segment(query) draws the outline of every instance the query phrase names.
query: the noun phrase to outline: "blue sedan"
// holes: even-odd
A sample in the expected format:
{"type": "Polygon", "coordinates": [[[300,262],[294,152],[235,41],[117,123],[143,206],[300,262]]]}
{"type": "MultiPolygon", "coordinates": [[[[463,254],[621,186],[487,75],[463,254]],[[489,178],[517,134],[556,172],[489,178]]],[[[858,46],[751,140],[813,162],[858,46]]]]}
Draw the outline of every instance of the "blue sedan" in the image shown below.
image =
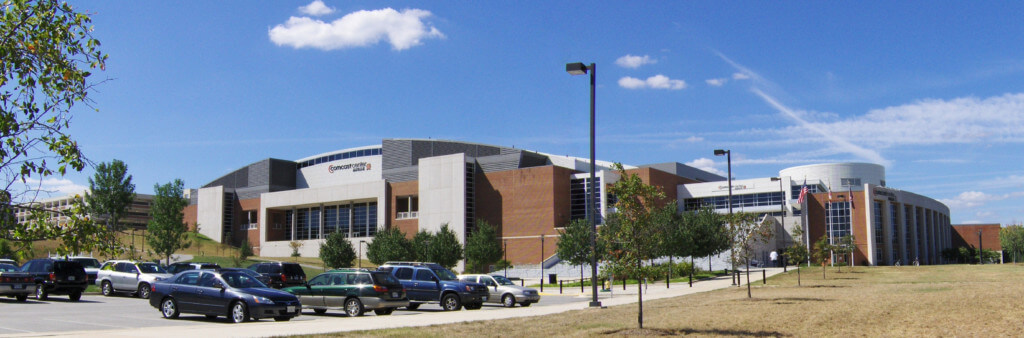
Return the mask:
{"type": "Polygon", "coordinates": [[[180,313],[191,313],[202,314],[211,319],[220,316],[225,316],[234,323],[244,322],[250,319],[273,318],[277,321],[287,321],[300,314],[301,305],[297,297],[289,293],[269,288],[265,284],[246,274],[234,271],[191,270],[180,273],[171,278],[154,283],[151,287],[150,304],[161,312],[165,318],[177,318],[180,313]]]}

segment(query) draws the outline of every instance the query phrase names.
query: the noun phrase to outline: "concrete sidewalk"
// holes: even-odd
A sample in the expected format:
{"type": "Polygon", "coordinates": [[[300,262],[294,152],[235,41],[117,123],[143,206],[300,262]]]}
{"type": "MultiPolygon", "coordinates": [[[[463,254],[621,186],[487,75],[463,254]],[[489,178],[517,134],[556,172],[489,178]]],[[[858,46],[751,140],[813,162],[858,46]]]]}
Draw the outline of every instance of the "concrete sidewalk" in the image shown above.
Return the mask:
{"type": "MultiPolygon", "coordinates": [[[[450,312],[420,312],[411,315],[393,316],[367,316],[358,318],[336,317],[326,317],[311,321],[276,322],[264,320],[256,323],[234,324],[220,324],[156,327],[137,329],[107,330],[43,333],[36,335],[71,337],[162,337],[170,336],[183,337],[215,336],[220,337],[250,337],[281,336],[307,334],[323,334],[335,332],[369,330],[442,324],[549,315],[575,310],[589,309],[588,305],[592,297],[590,291],[576,295],[579,301],[560,305],[523,307],[486,311],[458,311],[457,316],[450,312]]],[[[729,275],[695,282],[691,288],[687,283],[673,283],[669,289],[663,284],[649,284],[644,295],[644,300],[667,298],[721,289],[732,286],[729,275]]],[[[628,285],[624,292],[620,286],[613,292],[599,292],[599,298],[603,306],[617,306],[637,302],[637,285],[628,285]]],[[[761,281],[762,273],[751,271],[751,282],[757,283],[761,281]]],[[[783,268],[766,268],[768,277],[782,272],[783,268]]],[[[742,281],[746,282],[745,275],[742,281]]]]}

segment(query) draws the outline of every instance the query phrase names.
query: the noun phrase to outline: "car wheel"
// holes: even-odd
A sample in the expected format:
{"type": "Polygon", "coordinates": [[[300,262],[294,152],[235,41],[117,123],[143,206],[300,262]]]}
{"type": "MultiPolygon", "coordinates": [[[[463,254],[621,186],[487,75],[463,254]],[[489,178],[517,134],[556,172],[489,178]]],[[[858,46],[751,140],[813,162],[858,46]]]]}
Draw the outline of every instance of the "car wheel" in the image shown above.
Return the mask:
{"type": "Polygon", "coordinates": [[[357,298],[350,298],[345,301],[345,311],[348,316],[353,317],[362,316],[364,312],[364,308],[362,302],[357,298]]]}
{"type": "Polygon", "coordinates": [[[417,310],[420,305],[420,303],[410,303],[409,305],[405,307],[408,310],[417,310]]]}
{"type": "Polygon", "coordinates": [[[208,319],[215,319],[219,316],[211,314],[207,314],[204,316],[208,319]]]}
{"type": "Polygon", "coordinates": [[[165,318],[172,319],[179,317],[179,312],[177,308],[177,305],[175,300],[171,298],[165,298],[161,303],[160,309],[162,314],[165,318]]]}
{"type": "Polygon", "coordinates": [[[241,323],[247,321],[249,317],[249,315],[245,301],[237,301],[231,305],[231,312],[229,318],[233,323],[241,323]]]}
{"type": "Polygon", "coordinates": [[[150,296],[151,290],[149,284],[144,283],[139,285],[138,291],[137,293],[138,297],[144,299],[148,299],[150,296]]]}
{"type": "Polygon", "coordinates": [[[516,303],[515,297],[513,295],[509,294],[502,297],[502,304],[506,307],[514,307],[516,303]]]}
{"type": "Polygon", "coordinates": [[[444,296],[441,301],[441,305],[444,311],[457,311],[462,308],[462,304],[457,295],[449,293],[444,296]]]}
{"type": "Polygon", "coordinates": [[[381,316],[386,315],[390,315],[396,309],[394,308],[386,308],[384,309],[375,309],[374,312],[377,315],[381,316]]]}
{"type": "Polygon", "coordinates": [[[20,302],[26,302],[28,297],[27,295],[17,295],[16,298],[17,301],[20,302]]]}
{"type": "Polygon", "coordinates": [[[284,321],[288,321],[293,317],[287,316],[281,316],[277,317],[274,317],[274,320],[280,322],[284,321]]]}
{"type": "Polygon", "coordinates": [[[519,304],[523,307],[530,307],[528,306],[532,305],[532,303],[526,302],[519,304]]]}
{"type": "Polygon", "coordinates": [[[328,311],[325,309],[314,309],[314,313],[318,314],[319,315],[325,314],[328,311]]]}
{"type": "Polygon", "coordinates": [[[36,291],[35,295],[37,300],[45,300],[48,298],[48,294],[45,289],[43,285],[44,284],[36,284],[36,291]]]}
{"type": "Polygon", "coordinates": [[[101,291],[104,296],[111,296],[114,294],[114,290],[111,283],[108,281],[104,281],[101,285],[101,291]]]}
{"type": "Polygon", "coordinates": [[[74,291],[70,293],[69,294],[69,299],[74,302],[76,302],[80,300],[82,295],[82,292],[80,291],[74,291]]]}

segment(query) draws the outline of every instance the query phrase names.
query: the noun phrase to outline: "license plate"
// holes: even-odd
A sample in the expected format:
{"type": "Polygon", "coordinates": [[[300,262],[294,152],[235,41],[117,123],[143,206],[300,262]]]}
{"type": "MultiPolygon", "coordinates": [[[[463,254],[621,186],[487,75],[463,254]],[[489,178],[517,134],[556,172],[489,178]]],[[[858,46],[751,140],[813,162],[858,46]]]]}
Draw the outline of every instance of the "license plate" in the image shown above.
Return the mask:
{"type": "Polygon", "coordinates": [[[68,276],[68,280],[70,281],[74,281],[75,279],[75,277],[73,276],[68,276]]]}
{"type": "Polygon", "coordinates": [[[296,311],[296,307],[294,306],[287,306],[286,309],[287,312],[294,312],[296,311]]]}
{"type": "Polygon", "coordinates": [[[392,298],[399,298],[399,293],[397,292],[392,292],[391,294],[392,298]]]}

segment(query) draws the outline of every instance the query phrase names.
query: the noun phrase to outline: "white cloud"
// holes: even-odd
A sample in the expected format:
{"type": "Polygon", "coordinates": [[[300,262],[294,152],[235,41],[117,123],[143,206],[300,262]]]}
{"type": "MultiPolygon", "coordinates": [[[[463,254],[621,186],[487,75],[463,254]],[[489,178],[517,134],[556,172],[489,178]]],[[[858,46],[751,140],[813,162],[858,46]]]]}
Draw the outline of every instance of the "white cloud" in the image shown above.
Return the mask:
{"type": "Polygon", "coordinates": [[[725,176],[728,174],[716,168],[714,160],[706,158],[699,158],[692,161],[685,163],[686,165],[705,171],[716,174],[721,176],[725,176]]]}
{"type": "Polygon", "coordinates": [[[30,178],[26,180],[25,186],[35,189],[37,187],[43,194],[41,195],[50,195],[50,197],[54,197],[77,194],[82,194],[88,189],[86,186],[78,184],[66,178],[49,178],[45,179],[41,182],[37,179],[30,178]]]}
{"type": "Polygon", "coordinates": [[[678,90],[686,88],[686,84],[684,80],[671,79],[663,75],[659,74],[643,80],[631,77],[622,77],[618,82],[621,87],[629,89],[645,89],[643,88],[659,89],[678,90]]]}
{"type": "Polygon", "coordinates": [[[952,209],[959,208],[972,208],[982,206],[989,202],[997,201],[1024,196],[1024,192],[1016,192],[999,195],[985,194],[987,193],[976,191],[966,191],[961,193],[957,196],[951,199],[940,199],[940,201],[948,206],[952,209]]]}
{"type": "Polygon", "coordinates": [[[737,72],[733,74],[732,77],[735,80],[742,80],[749,79],[752,77],[751,76],[745,73],[741,72],[737,72]]]}
{"type": "Polygon", "coordinates": [[[728,80],[727,78],[716,78],[712,79],[708,79],[704,81],[709,85],[716,87],[720,87],[724,85],[728,80]]]}
{"type": "Polygon", "coordinates": [[[353,12],[329,23],[307,17],[292,17],[286,22],[269,29],[270,40],[280,46],[289,46],[295,48],[314,48],[324,50],[369,46],[384,40],[391,44],[394,50],[403,50],[422,44],[422,39],[435,38],[444,38],[443,34],[436,28],[424,23],[423,19],[433,16],[431,12],[418,9],[404,9],[400,12],[390,8],[375,10],[353,12]]]}
{"type": "Polygon", "coordinates": [[[327,6],[320,0],[316,0],[308,5],[299,7],[299,12],[305,14],[315,16],[320,16],[330,14],[336,10],[327,6]]]}
{"type": "Polygon", "coordinates": [[[627,55],[620,57],[614,62],[621,67],[627,68],[631,68],[635,69],[647,64],[653,64],[657,62],[656,60],[652,59],[647,55],[641,56],[636,56],[627,54],[627,55]]]}

